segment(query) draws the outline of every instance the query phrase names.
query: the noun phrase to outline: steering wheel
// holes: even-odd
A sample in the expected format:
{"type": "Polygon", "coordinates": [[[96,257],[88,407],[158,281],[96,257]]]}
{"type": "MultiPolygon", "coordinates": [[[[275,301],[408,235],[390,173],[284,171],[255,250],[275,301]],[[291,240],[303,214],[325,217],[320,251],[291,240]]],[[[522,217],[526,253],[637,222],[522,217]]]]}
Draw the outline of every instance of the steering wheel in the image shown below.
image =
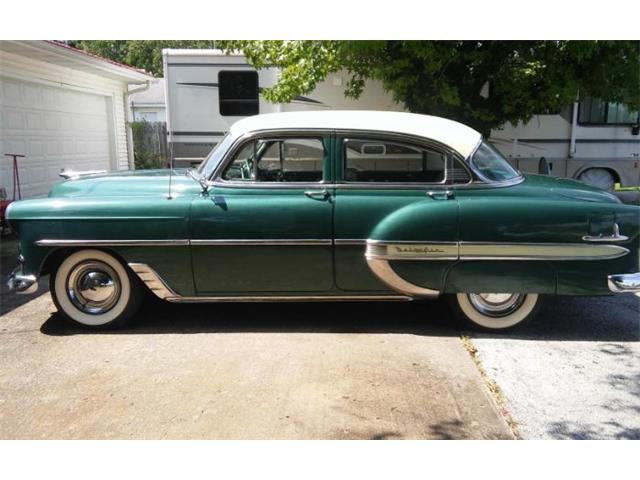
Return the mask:
{"type": "Polygon", "coordinates": [[[243,180],[246,179],[251,179],[251,166],[249,161],[247,158],[243,164],[240,169],[241,177],[243,180]]]}

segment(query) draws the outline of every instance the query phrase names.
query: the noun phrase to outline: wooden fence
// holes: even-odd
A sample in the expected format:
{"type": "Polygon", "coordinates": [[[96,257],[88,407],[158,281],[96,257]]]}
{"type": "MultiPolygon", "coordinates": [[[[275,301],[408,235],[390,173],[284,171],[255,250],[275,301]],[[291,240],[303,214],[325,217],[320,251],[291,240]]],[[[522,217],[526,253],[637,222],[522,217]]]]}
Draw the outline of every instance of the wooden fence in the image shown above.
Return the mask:
{"type": "Polygon", "coordinates": [[[131,123],[133,138],[135,165],[135,169],[166,168],[168,165],[168,161],[167,133],[166,122],[154,122],[140,121],[131,123]]]}

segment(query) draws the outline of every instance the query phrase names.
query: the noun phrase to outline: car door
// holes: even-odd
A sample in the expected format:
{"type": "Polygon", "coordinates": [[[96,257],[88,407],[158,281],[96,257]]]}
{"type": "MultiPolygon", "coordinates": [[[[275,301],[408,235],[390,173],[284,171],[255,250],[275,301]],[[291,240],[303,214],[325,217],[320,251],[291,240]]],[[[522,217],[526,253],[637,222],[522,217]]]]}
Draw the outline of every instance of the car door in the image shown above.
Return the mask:
{"type": "Polygon", "coordinates": [[[468,179],[465,169],[452,169],[453,153],[441,146],[422,143],[393,135],[369,134],[355,132],[338,135],[335,148],[337,178],[335,204],[335,271],[337,288],[346,291],[374,292],[397,289],[379,274],[367,258],[379,254],[383,260],[387,260],[392,272],[420,287],[437,290],[441,288],[446,270],[457,259],[458,221],[458,206],[453,188],[454,176],[451,172],[458,171],[468,179]]]}
{"type": "Polygon", "coordinates": [[[323,134],[260,134],[245,140],[231,149],[222,172],[207,195],[195,201],[192,207],[192,256],[195,286],[200,296],[257,294],[282,295],[310,292],[323,292],[333,289],[332,242],[333,189],[327,185],[331,172],[330,152],[332,139],[329,133],[323,134]]]}

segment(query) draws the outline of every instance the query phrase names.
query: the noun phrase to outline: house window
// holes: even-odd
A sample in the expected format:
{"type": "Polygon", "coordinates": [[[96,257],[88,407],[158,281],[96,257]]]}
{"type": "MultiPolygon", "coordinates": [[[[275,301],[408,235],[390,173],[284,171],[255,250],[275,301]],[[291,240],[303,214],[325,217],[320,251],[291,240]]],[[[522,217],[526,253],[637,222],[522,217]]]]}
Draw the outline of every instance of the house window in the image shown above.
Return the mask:
{"type": "Polygon", "coordinates": [[[222,116],[244,116],[255,115],[259,113],[259,97],[258,74],[256,71],[220,71],[218,75],[219,95],[219,111],[222,116]]]}
{"type": "Polygon", "coordinates": [[[631,110],[622,103],[612,102],[608,102],[597,99],[588,98],[579,103],[579,108],[578,123],[584,125],[620,125],[637,124],[639,121],[639,112],[636,110],[631,110]]]}
{"type": "Polygon", "coordinates": [[[369,140],[350,139],[344,141],[345,161],[343,179],[349,182],[409,183],[444,183],[445,177],[447,155],[441,152],[425,149],[420,147],[373,139],[369,140]]]}

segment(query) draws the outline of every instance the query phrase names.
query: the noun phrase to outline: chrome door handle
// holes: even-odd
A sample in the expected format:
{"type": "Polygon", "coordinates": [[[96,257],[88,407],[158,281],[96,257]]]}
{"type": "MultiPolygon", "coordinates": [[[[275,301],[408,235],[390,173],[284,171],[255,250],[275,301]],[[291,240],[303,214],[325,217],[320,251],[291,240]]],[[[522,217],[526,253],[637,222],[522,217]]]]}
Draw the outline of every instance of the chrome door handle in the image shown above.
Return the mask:
{"type": "Polygon", "coordinates": [[[454,191],[450,190],[445,190],[447,191],[428,191],[426,195],[433,199],[451,199],[455,198],[455,194],[454,191]]]}
{"type": "Polygon", "coordinates": [[[328,190],[324,189],[322,190],[308,190],[304,192],[305,195],[310,198],[318,200],[325,200],[329,198],[330,194],[328,190]]]}

